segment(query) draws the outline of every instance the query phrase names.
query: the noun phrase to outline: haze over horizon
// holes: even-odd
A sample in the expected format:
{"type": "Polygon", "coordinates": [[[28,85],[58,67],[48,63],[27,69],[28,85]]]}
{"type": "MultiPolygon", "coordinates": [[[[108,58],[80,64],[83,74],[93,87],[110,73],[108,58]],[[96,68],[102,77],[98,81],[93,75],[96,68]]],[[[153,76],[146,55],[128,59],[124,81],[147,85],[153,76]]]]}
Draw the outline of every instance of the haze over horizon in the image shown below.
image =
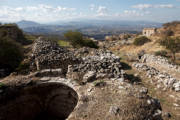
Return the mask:
{"type": "Polygon", "coordinates": [[[47,23],[61,21],[67,21],[85,19],[111,20],[139,20],[148,21],[165,22],[177,20],[180,20],[180,13],[179,15],[180,7],[180,0],[125,0],[127,1],[121,0],[54,0],[48,1],[50,0],[0,0],[1,4],[0,5],[0,22],[15,22],[23,20],[28,20],[37,22],[42,23],[47,23]]]}

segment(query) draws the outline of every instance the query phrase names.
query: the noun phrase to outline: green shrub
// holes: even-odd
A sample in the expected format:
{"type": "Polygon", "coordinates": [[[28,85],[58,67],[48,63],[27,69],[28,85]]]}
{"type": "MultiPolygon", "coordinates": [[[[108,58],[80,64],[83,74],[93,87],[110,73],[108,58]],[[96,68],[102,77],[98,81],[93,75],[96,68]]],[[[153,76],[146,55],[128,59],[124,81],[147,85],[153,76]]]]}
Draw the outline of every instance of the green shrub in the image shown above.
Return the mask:
{"type": "Polygon", "coordinates": [[[160,56],[167,57],[167,53],[168,55],[167,51],[163,50],[159,51],[156,51],[155,54],[156,56],[160,56]]]}
{"type": "Polygon", "coordinates": [[[32,41],[28,39],[26,39],[24,34],[22,30],[15,24],[3,24],[5,25],[1,25],[0,28],[0,38],[5,38],[10,39],[14,41],[23,45],[27,45],[32,43],[32,41]]]}
{"type": "Polygon", "coordinates": [[[70,42],[73,47],[79,47],[83,46],[83,37],[82,33],[81,33],[77,31],[69,31],[64,34],[64,35],[66,39],[70,42]]]}
{"type": "Polygon", "coordinates": [[[23,61],[23,63],[22,61],[16,69],[16,72],[23,74],[25,74],[29,73],[30,65],[30,61],[23,61]]]}
{"type": "Polygon", "coordinates": [[[0,89],[2,89],[6,87],[6,85],[5,84],[0,82],[0,89]]]}
{"type": "Polygon", "coordinates": [[[180,52],[180,37],[166,37],[161,40],[160,41],[160,45],[167,47],[165,48],[169,50],[170,50],[170,51],[172,54],[172,60],[175,61],[176,59],[176,53],[180,52]]]}
{"type": "Polygon", "coordinates": [[[21,46],[19,44],[12,40],[7,38],[0,38],[0,68],[8,68],[10,72],[11,71],[12,71],[19,65],[23,58],[23,54],[21,46]]]}
{"type": "Polygon", "coordinates": [[[125,40],[128,40],[128,38],[131,38],[131,35],[127,34],[125,34],[124,37],[125,40]]]}
{"type": "Polygon", "coordinates": [[[93,41],[89,39],[85,39],[83,42],[83,46],[93,48],[98,48],[97,44],[93,41]]]}
{"type": "Polygon", "coordinates": [[[89,39],[83,37],[83,34],[77,31],[69,31],[65,33],[64,36],[70,43],[73,47],[81,47],[86,46],[84,47],[98,48],[98,45],[97,47],[96,43],[89,39]]]}
{"type": "Polygon", "coordinates": [[[167,30],[163,32],[163,36],[168,37],[169,36],[173,36],[174,34],[175,33],[171,30],[167,30]]]}
{"type": "Polygon", "coordinates": [[[134,45],[139,46],[144,45],[146,43],[152,41],[150,39],[144,36],[139,37],[135,38],[134,42],[133,43],[134,45]]]}

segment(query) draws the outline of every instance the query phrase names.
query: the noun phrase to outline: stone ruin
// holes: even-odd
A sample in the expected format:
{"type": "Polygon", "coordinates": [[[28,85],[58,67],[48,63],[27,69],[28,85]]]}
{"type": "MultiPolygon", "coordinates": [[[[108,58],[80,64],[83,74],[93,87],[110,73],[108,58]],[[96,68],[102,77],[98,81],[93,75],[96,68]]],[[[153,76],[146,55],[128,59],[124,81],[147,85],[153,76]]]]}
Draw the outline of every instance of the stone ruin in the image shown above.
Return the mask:
{"type": "Polygon", "coordinates": [[[158,70],[152,67],[146,65],[142,63],[134,63],[133,66],[140,71],[144,71],[146,72],[146,76],[149,78],[153,78],[151,82],[155,84],[157,83],[157,88],[164,89],[164,90],[169,89],[175,90],[176,92],[180,91],[180,81],[176,79],[170,75],[166,73],[161,72],[158,70]]]}
{"type": "Polygon", "coordinates": [[[120,62],[120,58],[119,57],[114,55],[112,52],[108,51],[96,51],[96,52],[92,54],[94,55],[83,57],[81,63],[70,66],[69,67],[68,74],[72,74],[74,72],[88,73],[88,72],[92,74],[92,76],[96,76],[98,78],[106,78],[104,77],[111,78],[124,78],[124,76],[125,72],[123,71],[122,66],[120,62]]]}
{"type": "Polygon", "coordinates": [[[112,52],[105,50],[99,50],[87,48],[71,50],[67,50],[66,48],[59,47],[56,43],[52,41],[46,40],[45,39],[40,37],[35,42],[32,52],[32,58],[33,64],[37,70],[59,69],[61,73],[61,71],[65,74],[68,72],[67,76],[71,75],[75,72],[81,73],[81,80],[85,74],[89,72],[94,73],[93,76],[95,75],[98,79],[99,77],[118,78],[124,78],[124,72],[121,65],[119,57],[114,55],[112,52]]]}
{"type": "MultiPolygon", "coordinates": [[[[8,78],[4,80],[7,86],[0,88],[0,120],[45,120],[78,120],[83,119],[82,113],[89,115],[90,112],[94,112],[94,107],[101,102],[105,102],[105,104],[108,104],[106,100],[98,101],[102,96],[96,95],[97,92],[102,93],[102,89],[98,89],[89,84],[81,85],[76,82],[74,76],[70,79],[64,78],[75,73],[83,73],[82,78],[86,82],[92,81],[95,79],[101,79],[108,78],[106,81],[109,87],[107,87],[112,93],[117,92],[118,95],[121,96],[118,100],[127,101],[126,98],[132,97],[132,99],[137,99],[145,103],[143,107],[140,105],[132,102],[135,106],[140,107],[138,109],[140,113],[132,113],[132,116],[137,116],[134,118],[138,118],[138,114],[140,115],[143,114],[141,119],[144,120],[143,118],[151,120],[162,120],[161,115],[162,114],[161,107],[159,101],[150,97],[147,93],[148,91],[144,88],[139,88],[123,81],[125,74],[121,65],[120,58],[116,56],[112,53],[108,51],[104,50],[93,50],[90,53],[90,49],[83,49],[71,51],[65,49],[60,47],[55,43],[40,38],[36,40],[33,49],[32,60],[34,60],[33,65],[38,71],[35,72],[27,76],[20,76],[16,77],[8,78]],[[88,96],[87,100],[82,99],[84,95],[88,96]],[[84,53],[83,56],[77,54],[84,53]],[[89,98],[89,96],[92,96],[92,100],[89,98]],[[65,72],[67,76],[63,76],[65,72]],[[116,78],[118,79],[110,79],[109,78],[116,78]]],[[[105,114],[107,114],[109,118],[117,117],[118,118],[122,116],[126,118],[120,111],[128,111],[128,107],[111,106],[108,105],[105,114]]],[[[100,114],[103,119],[107,119],[104,114],[100,114]]],[[[116,100],[112,98],[113,104],[117,104],[116,100]]],[[[90,119],[94,120],[93,117],[97,117],[90,114],[90,119]]],[[[100,109],[96,112],[105,112],[100,109]]],[[[118,104],[122,104],[121,102],[118,104]]]]}
{"type": "Polygon", "coordinates": [[[177,65],[170,63],[168,59],[164,57],[160,56],[157,56],[148,54],[144,54],[140,60],[140,61],[144,63],[153,64],[157,65],[162,66],[166,69],[168,70],[172,70],[178,72],[180,72],[180,67],[177,65]]]}
{"type": "Polygon", "coordinates": [[[140,71],[144,71],[145,72],[147,77],[150,78],[152,78],[152,80],[151,82],[157,85],[157,88],[164,89],[164,90],[169,89],[176,90],[174,91],[179,92],[180,90],[180,80],[176,78],[169,74],[167,70],[171,70],[176,72],[179,73],[180,71],[180,67],[176,65],[169,63],[168,59],[160,56],[158,56],[147,54],[145,54],[140,58],[139,63],[134,63],[133,66],[140,71]],[[151,66],[162,67],[163,69],[163,71],[160,71],[154,67],[151,66]]]}
{"type": "Polygon", "coordinates": [[[17,89],[18,88],[9,88],[5,90],[4,89],[4,94],[0,93],[0,111],[1,109],[0,116],[0,120],[53,120],[65,120],[73,110],[74,108],[77,104],[78,100],[78,96],[76,92],[71,88],[64,84],[58,83],[41,83],[33,85],[29,85],[25,87],[22,86],[17,89]]]}
{"type": "Polygon", "coordinates": [[[57,43],[49,40],[43,39],[45,38],[40,37],[35,41],[32,52],[32,59],[33,63],[32,65],[37,69],[35,70],[50,69],[54,69],[61,68],[65,73],[67,70],[67,66],[70,64],[75,64],[79,62],[79,59],[76,58],[73,54],[73,53],[64,48],[60,47],[59,46],[57,43]]]}
{"type": "Polygon", "coordinates": [[[156,28],[144,28],[142,32],[142,35],[145,36],[149,37],[155,34],[157,30],[156,28]]]}

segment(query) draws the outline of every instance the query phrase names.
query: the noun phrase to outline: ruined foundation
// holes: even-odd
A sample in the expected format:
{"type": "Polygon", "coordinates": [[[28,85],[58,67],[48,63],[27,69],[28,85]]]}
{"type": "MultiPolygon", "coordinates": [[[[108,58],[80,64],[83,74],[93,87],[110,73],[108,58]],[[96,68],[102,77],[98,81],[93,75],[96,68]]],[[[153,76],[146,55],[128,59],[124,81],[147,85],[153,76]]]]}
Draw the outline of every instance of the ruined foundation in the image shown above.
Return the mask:
{"type": "Polygon", "coordinates": [[[78,96],[76,92],[71,88],[63,84],[57,83],[40,83],[42,84],[27,86],[29,87],[15,88],[7,91],[5,95],[0,96],[0,120],[64,120],[68,117],[75,107],[78,101],[78,96]]]}

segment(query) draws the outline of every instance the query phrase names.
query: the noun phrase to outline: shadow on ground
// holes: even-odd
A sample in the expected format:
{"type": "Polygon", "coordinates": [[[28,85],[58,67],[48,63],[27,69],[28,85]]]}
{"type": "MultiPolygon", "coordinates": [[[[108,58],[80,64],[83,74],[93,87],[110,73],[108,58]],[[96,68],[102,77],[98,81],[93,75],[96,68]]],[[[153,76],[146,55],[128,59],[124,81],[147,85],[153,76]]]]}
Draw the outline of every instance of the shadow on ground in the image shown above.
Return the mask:
{"type": "Polygon", "coordinates": [[[121,62],[122,68],[125,70],[131,70],[133,68],[131,66],[124,62],[121,62]]]}
{"type": "Polygon", "coordinates": [[[126,74],[126,78],[132,83],[137,82],[135,83],[140,83],[141,82],[141,78],[138,76],[136,76],[132,74],[126,74]]]}

